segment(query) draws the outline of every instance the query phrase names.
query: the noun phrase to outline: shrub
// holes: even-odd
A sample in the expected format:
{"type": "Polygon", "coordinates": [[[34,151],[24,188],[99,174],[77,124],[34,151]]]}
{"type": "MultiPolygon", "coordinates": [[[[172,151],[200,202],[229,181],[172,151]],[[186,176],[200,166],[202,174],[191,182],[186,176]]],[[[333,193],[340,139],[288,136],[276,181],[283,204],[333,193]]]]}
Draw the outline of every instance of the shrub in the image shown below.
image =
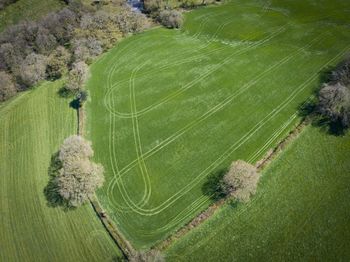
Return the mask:
{"type": "Polygon", "coordinates": [[[222,181],[222,189],[227,195],[231,195],[239,201],[245,202],[249,201],[250,197],[255,194],[257,186],[259,179],[259,175],[257,171],[256,167],[241,160],[233,162],[228,173],[225,174],[222,181]]]}
{"type": "Polygon", "coordinates": [[[61,78],[64,74],[68,72],[68,65],[71,59],[71,55],[69,51],[62,46],[58,46],[50,55],[48,58],[47,71],[47,75],[49,79],[57,79],[61,78]]]}
{"type": "Polygon", "coordinates": [[[33,53],[29,55],[28,55],[25,59],[20,66],[20,71],[17,73],[20,79],[20,83],[26,87],[28,87],[32,86],[36,84],[40,81],[45,79],[47,62],[47,57],[37,54],[33,53]]]}
{"type": "Polygon", "coordinates": [[[161,11],[159,17],[160,22],[165,26],[169,28],[179,28],[182,26],[183,22],[183,20],[182,13],[178,11],[174,10],[163,10],[165,11],[161,11]]]}
{"type": "Polygon", "coordinates": [[[82,61],[73,64],[73,66],[69,73],[68,81],[66,85],[66,89],[70,91],[73,94],[77,94],[80,90],[87,79],[88,75],[88,67],[86,63],[82,61]]]}
{"type": "Polygon", "coordinates": [[[0,101],[4,101],[15,95],[17,91],[15,85],[12,80],[11,76],[5,72],[1,71],[0,72],[0,101]]]}
{"type": "Polygon", "coordinates": [[[332,123],[339,123],[345,128],[350,127],[350,89],[346,87],[339,83],[332,85],[327,84],[320,90],[318,98],[319,102],[318,107],[319,112],[325,117],[329,119],[332,123]]]}
{"type": "Polygon", "coordinates": [[[124,7],[126,8],[121,9],[116,16],[115,20],[118,27],[123,34],[125,34],[139,32],[149,27],[150,25],[145,15],[133,11],[128,7],[124,7]]]}
{"type": "Polygon", "coordinates": [[[94,193],[96,189],[102,186],[104,181],[102,165],[94,163],[90,159],[93,155],[93,151],[91,147],[91,143],[79,136],[71,136],[65,140],[60,150],[58,158],[61,162],[62,166],[57,177],[57,183],[59,190],[58,190],[63,199],[67,201],[70,206],[77,207],[87,202],[94,193]]]}

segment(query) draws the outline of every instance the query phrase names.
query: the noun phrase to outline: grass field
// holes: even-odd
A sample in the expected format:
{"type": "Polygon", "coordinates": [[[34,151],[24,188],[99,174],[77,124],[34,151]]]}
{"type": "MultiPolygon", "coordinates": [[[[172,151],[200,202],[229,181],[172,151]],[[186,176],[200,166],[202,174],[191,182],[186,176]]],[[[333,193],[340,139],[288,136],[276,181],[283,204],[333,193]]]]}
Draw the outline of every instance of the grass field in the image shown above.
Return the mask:
{"type": "Polygon", "coordinates": [[[335,137],[322,133],[316,128],[308,127],[295,142],[291,145],[264,171],[257,194],[249,204],[236,206],[228,205],[224,207],[212,218],[177,242],[168,250],[167,261],[336,261],[349,261],[350,255],[350,134],[344,137],[335,137]]]}
{"type": "Polygon", "coordinates": [[[88,136],[93,142],[97,161],[102,162],[106,169],[106,182],[104,188],[98,192],[99,199],[127,238],[138,248],[147,248],[169,235],[211,203],[211,198],[203,192],[203,185],[210,175],[218,173],[236,159],[243,159],[253,163],[263,156],[299,120],[296,113],[299,105],[309,98],[315,88],[319,86],[322,72],[340,61],[350,49],[349,12],[350,2],[324,0],[315,4],[312,0],[282,1],[241,0],[214,7],[198,9],[187,14],[183,31],[154,29],[125,40],[91,66],[92,76],[87,84],[91,94],[91,101],[88,106],[88,136]]]}
{"type": "Polygon", "coordinates": [[[57,0],[18,0],[17,2],[8,6],[3,10],[0,11],[0,31],[4,30],[8,25],[15,24],[22,20],[35,20],[45,15],[50,12],[55,11],[59,9],[64,5],[63,1],[57,0]]]}
{"type": "Polygon", "coordinates": [[[69,108],[67,100],[58,97],[57,91],[62,82],[46,83],[34,91],[26,92],[0,106],[0,226],[0,261],[111,261],[115,257],[120,257],[120,252],[116,247],[97,218],[91,206],[87,205],[77,210],[65,212],[61,209],[49,207],[43,192],[48,182],[48,170],[51,156],[58,148],[63,139],[76,132],[76,116],[74,111],[69,108]]]}

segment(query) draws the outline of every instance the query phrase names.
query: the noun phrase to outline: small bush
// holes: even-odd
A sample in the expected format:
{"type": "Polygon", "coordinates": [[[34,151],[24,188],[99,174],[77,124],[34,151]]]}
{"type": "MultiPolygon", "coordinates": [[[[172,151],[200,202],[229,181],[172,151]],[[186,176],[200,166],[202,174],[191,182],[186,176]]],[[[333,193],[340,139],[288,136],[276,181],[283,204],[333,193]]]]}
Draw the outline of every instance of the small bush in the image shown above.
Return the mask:
{"type": "Polygon", "coordinates": [[[162,24],[168,28],[180,28],[182,25],[183,24],[183,20],[182,13],[178,11],[174,10],[165,10],[160,12],[159,19],[162,24]]]}
{"type": "Polygon", "coordinates": [[[255,166],[252,165],[241,160],[233,162],[228,173],[225,174],[222,181],[222,189],[227,195],[231,195],[239,201],[245,202],[249,201],[250,197],[255,194],[257,186],[259,179],[259,175],[255,166]]]}

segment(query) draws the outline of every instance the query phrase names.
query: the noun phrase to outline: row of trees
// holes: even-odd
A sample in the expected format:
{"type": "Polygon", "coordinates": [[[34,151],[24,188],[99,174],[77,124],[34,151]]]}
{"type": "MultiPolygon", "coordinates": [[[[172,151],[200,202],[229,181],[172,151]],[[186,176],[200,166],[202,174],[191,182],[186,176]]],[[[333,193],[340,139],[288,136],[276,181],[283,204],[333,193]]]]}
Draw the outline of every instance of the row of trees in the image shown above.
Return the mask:
{"type": "MultiPolygon", "coordinates": [[[[12,96],[17,92],[34,86],[39,82],[46,79],[51,80],[58,79],[67,73],[71,69],[75,69],[69,79],[74,79],[74,74],[85,66],[81,63],[89,63],[105,50],[111,47],[126,34],[141,31],[149,26],[148,19],[142,14],[134,12],[125,5],[121,6],[115,14],[89,7],[72,0],[66,8],[48,15],[37,22],[25,22],[9,27],[0,34],[0,80],[2,84],[0,88],[0,101],[4,101],[12,96]]],[[[75,85],[70,83],[70,87],[75,85]]]]}

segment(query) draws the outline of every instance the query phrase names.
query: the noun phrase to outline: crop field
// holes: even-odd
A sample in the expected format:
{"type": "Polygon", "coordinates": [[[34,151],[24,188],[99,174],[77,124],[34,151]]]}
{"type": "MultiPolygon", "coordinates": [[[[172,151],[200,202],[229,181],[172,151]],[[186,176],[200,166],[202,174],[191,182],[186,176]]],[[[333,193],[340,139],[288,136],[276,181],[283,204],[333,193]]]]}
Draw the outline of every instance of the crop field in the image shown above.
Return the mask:
{"type": "Polygon", "coordinates": [[[297,111],[299,106],[307,100],[319,85],[323,72],[336,64],[350,51],[350,39],[349,22],[350,3],[345,1],[318,1],[317,6],[312,0],[280,1],[245,1],[241,0],[214,7],[201,8],[187,14],[183,30],[169,30],[157,28],[126,39],[92,65],[88,87],[91,97],[87,112],[88,118],[87,136],[93,141],[96,161],[103,163],[106,170],[106,183],[98,193],[99,199],[125,236],[137,248],[145,249],[160,241],[186,223],[212,202],[212,197],[205,189],[205,185],[210,177],[225,170],[233,160],[241,159],[254,163],[288,133],[298,120],[297,111]]]}
{"type": "Polygon", "coordinates": [[[4,30],[8,25],[15,24],[22,20],[35,20],[45,15],[50,12],[55,11],[59,9],[64,6],[63,1],[57,0],[18,0],[17,2],[12,4],[8,6],[4,9],[0,11],[0,31],[4,30]]]}
{"type": "Polygon", "coordinates": [[[174,244],[167,252],[167,261],[316,261],[348,261],[350,257],[350,203],[349,198],[350,186],[350,134],[344,137],[337,137],[328,135],[313,127],[308,127],[263,173],[257,194],[248,205],[226,205],[209,220],[174,244]]]}
{"type": "Polygon", "coordinates": [[[0,106],[0,229],[0,261],[108,261],[121,256],[120,252],[112,241],[93,211],[91,206],[87,205],[77,210],[64,212],[60,207],[49,207],[43,191],[49,180],[48,171],[51,155],[57,151],[64,138],[76,132],[76,116],[74,111],[68,107],[69,101],[58,97],[57,93],[58,87],[62,86],[62,82],[44,84],[33,91],[24,93],[0,106]]]}

